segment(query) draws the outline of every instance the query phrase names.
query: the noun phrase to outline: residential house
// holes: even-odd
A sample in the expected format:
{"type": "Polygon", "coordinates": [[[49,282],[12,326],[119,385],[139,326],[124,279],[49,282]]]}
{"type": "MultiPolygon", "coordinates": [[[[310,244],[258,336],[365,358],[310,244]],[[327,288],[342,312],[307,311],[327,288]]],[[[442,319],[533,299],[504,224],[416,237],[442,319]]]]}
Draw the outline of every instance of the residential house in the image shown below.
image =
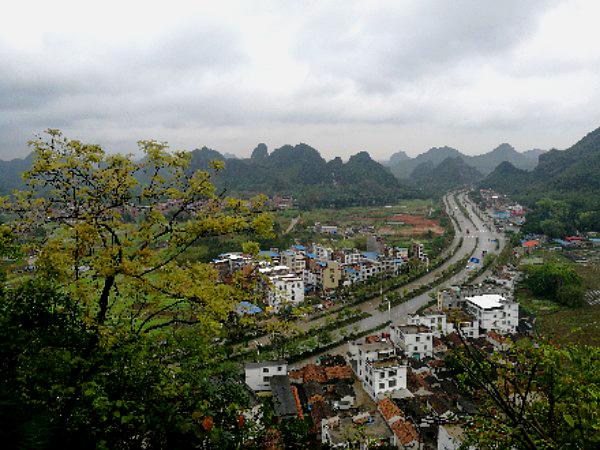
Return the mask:
{"type": "Polygon", "coordinates": [[[503,334],[510,334],[515,333],[519,322],[519,314],[518,303],[512,301],[499,294],[484,294],[465,298],[465,308],[478,319],[480,328],[487,332],[493,330],[503,334]]]}
{"type": "Polygon", "coordinates": [[[433,357],[433,332],[428,326],[420,325],[394,325],[390,327],[391,340],[394,344],[404,351],[407,356],[418,359],[429,357],[433,357]]]}
{"type": "Polygon", "coordinates": [[[246,363],[244,368],[245,370],[245,383],[254,391],[268,391],[271,389],[270,382],[271,378],[275,375],[283,375],[287,374],[287,362],[283,360],[277,360],[275,361],[266,361],[254,363],[246,363]]]}
{"type": "Polygon", "coordinates": [[[379,398],[383,395],[404,389],[406,389],[406,376],[407,366],[406,361],[400,354],[392,343],[386,340],[370,341],[368,339],[349,342],[348,358],[352,368],[361,382],[364,389],[373,399],[379,398]]]}
{"type": "Polygon", "coordinates": [[[304,281],[303,277],[291,272],[287,266],[269,266],[258,269],[261,273],[267,276],[269,283],[267,290],[267,297],[266,301],[273,312],[279,311],[281,307],[287,305],[296,306],[304,302],[304,281]]]}

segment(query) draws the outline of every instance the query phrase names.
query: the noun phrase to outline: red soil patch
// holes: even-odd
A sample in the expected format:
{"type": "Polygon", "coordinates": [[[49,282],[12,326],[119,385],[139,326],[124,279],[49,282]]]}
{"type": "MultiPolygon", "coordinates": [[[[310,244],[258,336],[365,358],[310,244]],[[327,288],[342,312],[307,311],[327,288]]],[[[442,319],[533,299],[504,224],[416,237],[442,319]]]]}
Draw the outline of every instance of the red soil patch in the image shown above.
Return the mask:
{"type": "Polygon", "coordinates": [[[404,232],[400,232],[400,234],[417,236],[416,235],[423,235],[429,231],[440,236],[444,231],[437,220],[428,219],[421,215],[401,214],[397,214],[386,219],[391,222],[401,222],[413,228],[410,230],[404,230],[404,232]]]}

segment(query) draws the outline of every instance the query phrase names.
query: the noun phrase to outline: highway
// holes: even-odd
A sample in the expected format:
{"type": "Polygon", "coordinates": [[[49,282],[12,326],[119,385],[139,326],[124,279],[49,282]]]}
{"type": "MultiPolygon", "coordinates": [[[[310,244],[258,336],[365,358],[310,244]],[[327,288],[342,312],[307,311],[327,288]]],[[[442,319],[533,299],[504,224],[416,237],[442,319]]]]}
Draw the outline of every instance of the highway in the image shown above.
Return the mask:
{"type": "MultiPolygon", "coordinates": [[[[421,285],[431,283],[436,280],[444,269],[468,255],[479,258],[483,264],[483,251],[494,253],[500,252],[505,244],[505,236],[495,231],[494,227],[481,221],[475,212],[476,207],[468,198],[464,191],[457,194],[449,194],[444,197],[444,201],[448,214],[454,217],[460,226],[460,230],[455,228],[455,240],[449,249],[454,248],[463,237],[462,244],[456,253],[447,261],[435,270],[402,288],[410,291],[421,285]],[[458,204],[464,204],[467,213],[466,217],[458,204]],[[500,245],[499,250],[496,250],[495,238],[499,240],[500,245]]],[[[452,285],[460,284],[468,278],[471,273],[466,267],[449,279],[418,296],[382,312],[378,308],[380,304],[380,299],[376,299],[363,303],[358,306],[363,312],[367,312],[372,315],[349,326],[352,330],[365,331],[372,329],[388,321],[399,322],[404,320],[408,315],[413,314],[432,299],[429,295],[452,285]]],[[[347,350],[347,342],[323,353],[344,354],[347,350]]],[[[297,362],[294,366],[301,366],[307,363],[315,361],[320,355],[314,356],[297,362]]],[[[307,329],[316,325],[318,321],[310,321],[302,324],[302,328],[307,329]]],[[[335,341],[343,337],[335,331],[332,335],[335,341]]],[[[487,272],[478,277],[477,282],[486,277],[487,272]]]]}

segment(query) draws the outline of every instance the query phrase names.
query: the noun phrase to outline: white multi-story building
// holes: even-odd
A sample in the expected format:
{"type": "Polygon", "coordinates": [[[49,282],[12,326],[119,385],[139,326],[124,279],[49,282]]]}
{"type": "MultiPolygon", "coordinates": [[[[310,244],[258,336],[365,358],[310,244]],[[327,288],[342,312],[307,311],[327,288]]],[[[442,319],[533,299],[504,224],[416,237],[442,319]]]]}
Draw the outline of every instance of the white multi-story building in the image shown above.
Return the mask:
{"type": "Polygon", "coordinates": [[[268,277],[269,283],[266,302],[272,309],[276,313],[280,308],[287,305],[296,306],[300,304],[304,301],[304,281],[302,276],[291,272],[287,266],[276,266],[260,268],[259,271],[268,277]]]}
{"type": "Polygon", "coordinates": [[[408,325],[423,326],[428,327],[431,331],[433,335],[438,338],[448,333],[447,320],[446,314],[431,314],[422,316],[420,315],[408,316],[407,323],[408,325]]]}
{"type": "Polygon", "coordinates": [[[519,317],[518,303],[512,301],[499,294],[483,294],[469,297],[465,297],[465,309],[477,318],[479,322],[479,327],[485,331],[496,331],[503,334],[511,333],[515,333],[518,325],[519,317]]]}
{"type": "Polygon", "coordinates": [[[394,344],[404,351],[406,355],[413,358],[420,359],[433,356],[433,332],[428,326],[420,325],[394,325],[390,327],[391,339],[394,344]]]}
{"type": "Polygon", "coordinates": [[[276,361],[266,361],[255,363],[249,363],[245,364],[245,383],[254,391],[266,391],[270,390],[270,380],[272,376],[279,375],[287,375],[287,362],[282,360],[276,361]]]}
{"type": "Polygon", "coordinates": [[[443,313],[425,315],[421,316],[417,315],[408,317],[407,323],[411,325],[422,325],[430,328],[434,336],[438,338],[456,331],[460,331],[463,336],[474,338],[479,337],[479,322],[477,318],[460,310],[450,310],[450,317],[443,313]]]}
{"type": "Polygon", "coordinates": [[[351,366],[361,382],[364,389],[373,399],[382,398],[385,394],[402,389],[406,389],[407,381],[407,361],[400,357],[395,346],[390,342],[377,342],[355,341],[349,344],[348,357],[351,366]]]}

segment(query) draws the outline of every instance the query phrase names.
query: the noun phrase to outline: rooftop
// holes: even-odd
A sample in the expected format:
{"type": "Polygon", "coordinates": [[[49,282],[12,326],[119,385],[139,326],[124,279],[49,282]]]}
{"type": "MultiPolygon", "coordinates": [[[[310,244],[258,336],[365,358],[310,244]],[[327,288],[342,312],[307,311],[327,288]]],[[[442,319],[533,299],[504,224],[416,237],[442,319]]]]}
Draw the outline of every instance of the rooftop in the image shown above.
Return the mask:
{"type": "Polygon", "coordinates": [[[423,325],[397,325],[393,326],[393,328],[397,328],[399,329],[404,333],[412,334],[423,333],[430,333],[431,331],[432,330],[428,327],[423,325]]]}
{"type": "Polygon", "coordinates": [[[252,369],[268,367],[279,366],[287,365],[287,361],[283,360],[275,360],[271,361],[265,361],[257,362],[251,363],[253,362],[247,363],[245,365],[245,369],[252,369]]]}
{"type": "Polygon", "coordinates": [[[270,378],[270,385],[273,396],[273,403],[275,414],[279,417],[293,416],[297,414],[298,410],[297,411],[296,402],[292,390],[289,378],[287,375],[276,375],[270,378]]]}
{"type": "Polygon", "coordinates": [[[387,358],[375,361],[370,361],[369,363],[372,367],[377,368],[397,367],[398,366],[405,365],[405,362],[400,359],[401,358],[395,357],[391,357],[387,358]]]}
{"type": "Polygon", "coordinates": [[[506,300],[502,295],[496,294],[484,294],[464,298],[469,302],[475,305],[480,308],[485,309],[489,309],[498,308],[502,307],[506,300]]]}

